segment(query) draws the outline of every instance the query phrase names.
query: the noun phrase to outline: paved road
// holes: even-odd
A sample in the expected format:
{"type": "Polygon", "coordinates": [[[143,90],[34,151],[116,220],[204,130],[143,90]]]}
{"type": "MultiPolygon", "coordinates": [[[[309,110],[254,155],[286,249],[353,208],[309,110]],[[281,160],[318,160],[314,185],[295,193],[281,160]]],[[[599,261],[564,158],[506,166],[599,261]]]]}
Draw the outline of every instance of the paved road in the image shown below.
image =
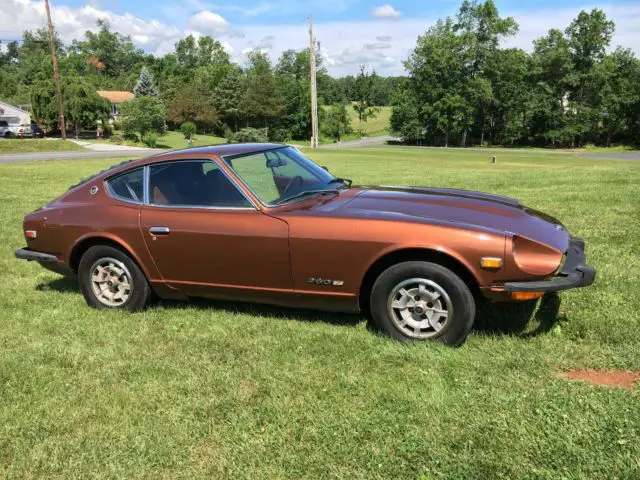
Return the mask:
{"type": "Polygon", "coordinates": [[[588,153],[582,154],[583,157],[596,159],[601,158],[617,159],[632,160],[640,160],[640,151],[629,151],[631,152],[615,153],[588,153]]]}
{"type": "Polygon", "coordinates": [[[351,141],[320,145],[320,148],[338,149],[349,148],[353,148],[368,147],[384,145],[388,141],[393,139],[395,137],[387,136],[380,136],[378,137],[368,137],[357,140],[351,141]]]}
{"type": "Polygon", "coordinates": [[[12,154],[6,154],[0,155],[0,163],[9,163],[25,161],[40,160],[61,160],[84,159],[114,158],[123,157],[136,157],[160,153],[162,151],[155,149],[142,149],[130,150],[122,149],[124,150],[104,151],[89,151],[57,152],[26,153],[12,154]]]}
{"type": "MultiPolygon", "coordinates": [[[[6,154],[0,155],[0,164],[24,161],[41,160],[61,160],[84,159],[114,158],[125,157],[137,157],[161,153],[161,150],[155,149],[133,148],[129,149],[122,147],[116,150],[100,151],[92,150],[73,152],[53,152],[6,154]]],[[[371,137],[353,141],[344,142],[333,144],[325,144],[320,146],[321,148],[334,149],[343,149],[367,147],[371,147],[383,145],[387,141],[393,139],[393,137],[385,136],[380,137],[371,137]]],[[[586,158],[599,159],[609,159],[640,160],[640,151],[630,151],[632,152],[614,153],[582,153],[580,155],[586,158]]],[[[517,152],[518,150],[499,150],[504,153],[517,152]]],[[[571,152],[558,152],[550,151],[544,153],[552,153],[565,154],[571,152]]],[[[531,151],[525,150],[519,150],[523,153],[531,153],[531,151]]],[[[421,147],[424,148],[441,148],[439,147],[421,147]]],[[[460,149],[468,151],[470,149],[460,149]]]]}

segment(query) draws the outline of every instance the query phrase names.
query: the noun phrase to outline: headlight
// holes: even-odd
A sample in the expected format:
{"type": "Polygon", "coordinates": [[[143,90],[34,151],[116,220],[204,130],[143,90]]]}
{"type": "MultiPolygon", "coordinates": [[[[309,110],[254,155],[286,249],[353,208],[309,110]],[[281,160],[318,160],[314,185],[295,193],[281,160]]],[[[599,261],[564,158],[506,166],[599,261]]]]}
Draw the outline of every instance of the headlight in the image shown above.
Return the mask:
{"type": "Polygon", "coordinates": [[[545,245],[523,237],[517,236],[513,236],[513,255],[516,263],[521,270],[532,275],[548,276],[557,271],[563,257],[563,253],[545,245]]]}

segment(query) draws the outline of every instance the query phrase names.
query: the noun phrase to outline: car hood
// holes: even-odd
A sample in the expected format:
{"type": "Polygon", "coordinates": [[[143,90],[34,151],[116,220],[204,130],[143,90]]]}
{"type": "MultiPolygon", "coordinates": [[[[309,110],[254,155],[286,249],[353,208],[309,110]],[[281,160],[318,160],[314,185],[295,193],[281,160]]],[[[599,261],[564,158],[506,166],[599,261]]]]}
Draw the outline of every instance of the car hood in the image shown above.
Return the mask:
{"type": "Polygon", "coordinates": [[[344,214],[355,217],[406,218],[428,222],[429,220],[456,224],[462,227],[484,229],[510,234],[520,235],[552,247],[562,252],[567,249],[570,236],[561,223],[553,217],[529,208],[512,198],[485,193],[454,189],[405,187],[366,187],[356,187],[361,191],[350,201],[342,205],[338,210],[343,210],[344,214]]]}

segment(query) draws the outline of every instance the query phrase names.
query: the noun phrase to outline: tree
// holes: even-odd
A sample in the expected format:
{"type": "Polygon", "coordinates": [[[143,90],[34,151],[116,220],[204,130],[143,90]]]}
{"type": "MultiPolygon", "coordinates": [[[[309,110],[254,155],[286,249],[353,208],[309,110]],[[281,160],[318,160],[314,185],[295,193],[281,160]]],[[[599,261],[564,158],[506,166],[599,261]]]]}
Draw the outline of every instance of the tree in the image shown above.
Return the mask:
{"type": "Polygon", "coordinates": [[[156,87],[152,76],[149,72],[146,66],[143,66],[141,71],[139,77],[138,81],[133,89],[133,93],[137,96],[149,96],[154,97],[158,96],[158,92],[156,87]]]}
{"type": "Polygon", "coordinates": [[[223,120],[228,125],[233,126],[235,132],[238,130],[238,119],[240,112],[240,106],[242,90],[241,79],[241,73],[239,69],[231,68],[227,73],[219,82],[214,92],[213,101],[213,105],[223,120]]]}
{"type": "Polygon", "coordinates": [[[212,99],[208,92],[196,83],[191,83],[185,85],[179,89],[167,105],[167,120],[176,126],[186,121],[194,122],[198,126],[201,131],[211,130],[218,124],[219,116],[212,99]]]}
{"type": "Polygon", "coordinates": [[[90,68],[92,64],[86,61],[94,57],[103,66],[98,72],[94,71],[102,85],[108,86],[108,82],[124,77],[136,70],[136,66],[144,60],[144,52],[134,45],[130,37],[113,32],[108,22],[104,20],[97,20],[99,29],[97,33],[86,31],[84,40],[72,42],[70,50],[72,54],[78,55],[86,68],[90,68]]]}
{"type": "Polygon", "coordinates": [[[365,66],[360,66],[360,72],[356,78],[354,87],[355,103],[353,106],[358,115],[360,133],[362,136],[362,122],[366,123],[369,118],[374,118],[379,111],[379,108],[374,105],[374,88],[376,72],[368,73],[365,66]]]}
{"type": "Polygon", "coordinates": [[[248,122],[258,126],[268,127],[275,124],[275,121],[283,111],[284,107],[284,101],[275,77],[271,69],[271,65],[267,56],[261,52],[253,51],[248,54],[250,64],[244,79],[244,94],[240,101],[240,109],[247,119],[248,122]]]}
{"type": "Polygon", "coordinates": [[[175,46],[175,55],[179,64],[186,69],[190,69],[215,64],[229,64],[229,56],[225,51],[221,43],[208,36],[201,36],[198,40],[191,34],[186,37],[178,41],[175,46]]]}
{"type": "Polygon", "coordinates": [[[321,125],[323,133],[331,137],[336,141],[340,141],[341,137],[348,134],[352,131],[350,124],[350,120],[345,103],[335,104],[330,107],[329,111],[321,125]]]}
{"type": "Polygon", "coordinates": [[[421,118],[421,114],[418,101],[411,89],[406,86],[395,92],[392,102],[392,110],[390,120],[390,125],[391,131],[403,138],[406,141],[416,141],[422,138],[422,132],[424,127],[421,118]]]}
{"type": "Polygon", "coordinates": [[[188,121],[184,121],[180,126],[180,131],[183,135],[185,139],[189,139],[196,133],[197,129],[195,123],[188,121]]]}
{"type": "MultiPolygon", "coordinates": [[[[98,95],[94,87],[77,75],[64,75],[61,87],[65,108],[65,119],[74,125],[77,138],[80,128],[95,130],[98,125],[98,121],[106,122],[111,108],[109,102],[98,95]]],[[[58,124],[58,115],[55,91],[52,79],[43,75],[33,85],[31,91],[31,100],[33,111],[38,118],[46,121],[50,124],[58,124]]]]}
{"type": "Polygon", "coordinates": [[[156,97],[143,96],[137,97],[130,101],[124,102],[120,105],[121,122],[124,133],[129,136],[136,136],[139,134],[141,138],[150,132],[163,133],[165,126],[165,111],[164,106],[156,97]]]}

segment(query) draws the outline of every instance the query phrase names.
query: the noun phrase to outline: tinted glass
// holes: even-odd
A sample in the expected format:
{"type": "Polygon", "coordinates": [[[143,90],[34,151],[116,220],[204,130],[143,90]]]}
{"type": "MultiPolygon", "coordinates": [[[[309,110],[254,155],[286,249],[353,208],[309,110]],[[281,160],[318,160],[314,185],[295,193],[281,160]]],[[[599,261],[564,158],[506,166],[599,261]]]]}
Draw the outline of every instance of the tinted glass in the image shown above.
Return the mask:
{"type": "Polygon", "coordinates": [[[149,193],[149,200],[151,204],[196,207],[251,207],[250,203],[219,168],[212,161],[179,161],[150,166],[149,193]]]}
{"type": "Polygon", "coordinates": [[[121,198],[130,201],[142,203],[143,201],[143,168],[139,168],[118,176],[107,181],[108,186],[110,191],[113,196],[121,198]]]}
{"type": "Polygon", "coordinates": [[[322,188],[326,188],[335,177],[305,157],[297,149],[290,147],[285,147],[278,149],[231,157],[225,160],[266,205],[272,205],[301,192],[322,188]]]}

